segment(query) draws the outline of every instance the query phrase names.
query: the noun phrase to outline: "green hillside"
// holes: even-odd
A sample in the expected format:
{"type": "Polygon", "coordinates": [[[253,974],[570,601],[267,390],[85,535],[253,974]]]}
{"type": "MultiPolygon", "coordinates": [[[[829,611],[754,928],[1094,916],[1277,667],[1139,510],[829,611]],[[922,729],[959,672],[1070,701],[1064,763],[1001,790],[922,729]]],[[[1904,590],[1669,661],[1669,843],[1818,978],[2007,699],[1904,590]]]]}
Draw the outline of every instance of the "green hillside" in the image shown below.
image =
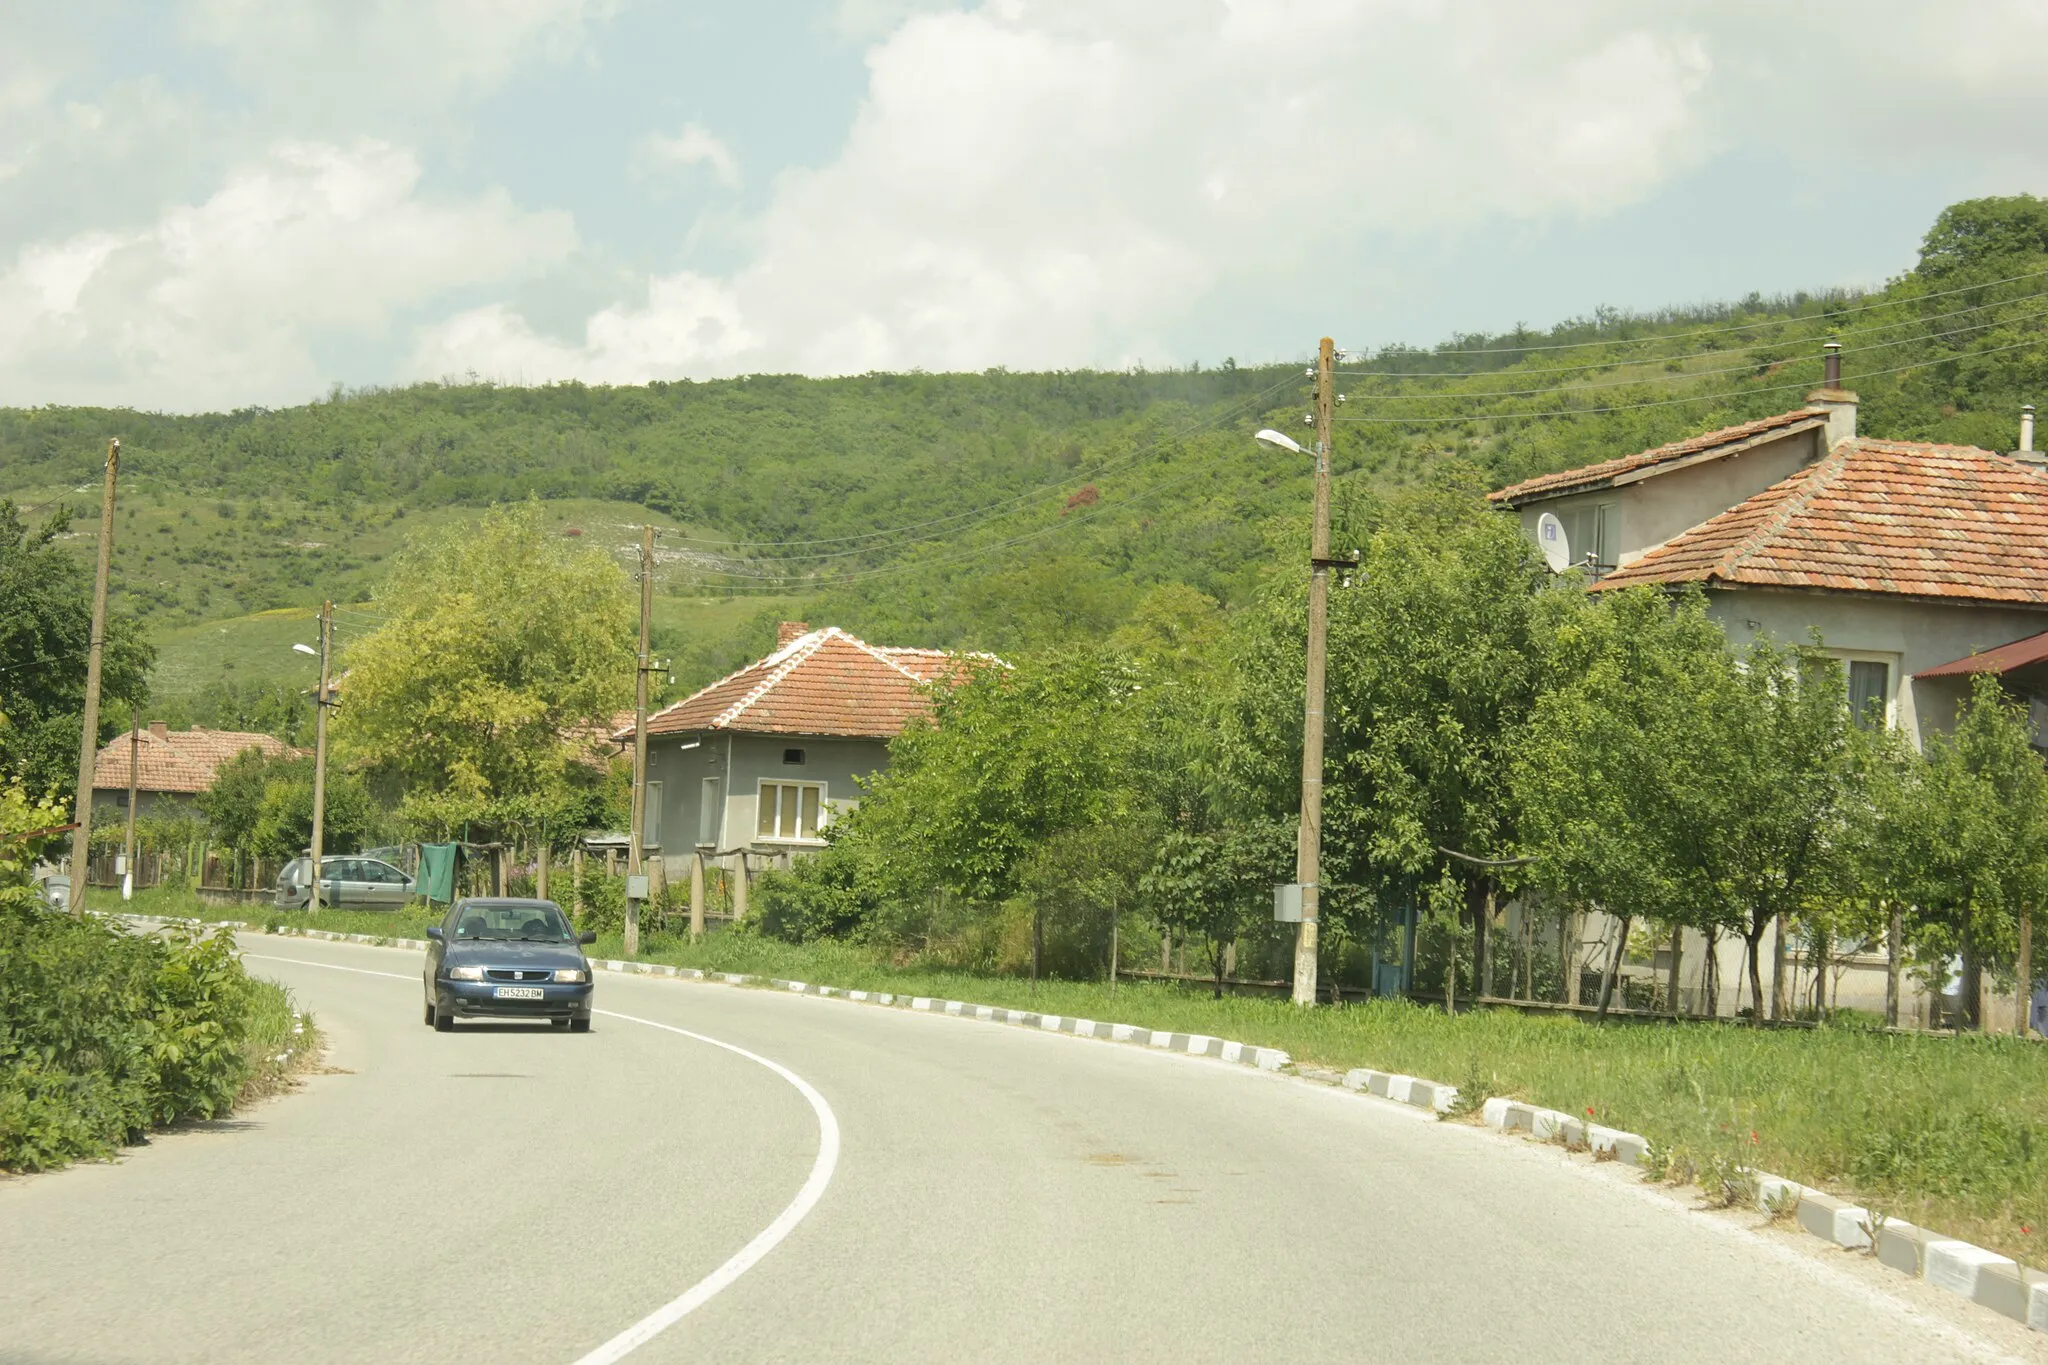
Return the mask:
{"type": "MultiPolygon", "coordinates": [[[[831,621],[895,643],[1012,648],[1114,628],[1151,586],[1185,581],[1227,604],[1240,601],[1300,527],[1310,492],[1308,462],[1275,456],[1248,438],[1262,424],[1302,435],[1308,382],[1300,365],[1225,366],[1174,371],[870,375],[832,380],[773,375],[631,387],[436,385],[342,393],[298,408],[182,416],[83,408],[0,409],[0,494],[30,506],[64,499],[88,517],[106,437],[122,438],[124,483],[115,554],[115,607],[142,617],[161,652],[155,687],[168,700],[229,680],[299,683],[308,670],[289,647],[322,597],[344,603],[342,642],[375,623],[374,591],[389,557],[418,528],[470,517],[494,502],[538,496],[561,526],[629,554],[642,521],[660,526],[658,642],[676,661],[677,689],[701,682],[769,641],[778,615],[831,621]]],[[[1603,311],[1541,331],[1461,336],[1434,348],[1390,348],[1343,362],[1336,451],[1339,521],[1361,515],[1375,489],[1449,478],[1478,487],[1615,455],[1795,405],[1820,378],[1820,342],[1839,335],[1867,434],[2012,446],[2019,403],[2048,394],[2048,206],[2024,197],[1959,205],[1937,222],[1920,265],[1875,294],[1798,295],[1634,317],[1603,311]]],[[[89,556],[93,527],[81,516],[69,544],[89,556]]]]}

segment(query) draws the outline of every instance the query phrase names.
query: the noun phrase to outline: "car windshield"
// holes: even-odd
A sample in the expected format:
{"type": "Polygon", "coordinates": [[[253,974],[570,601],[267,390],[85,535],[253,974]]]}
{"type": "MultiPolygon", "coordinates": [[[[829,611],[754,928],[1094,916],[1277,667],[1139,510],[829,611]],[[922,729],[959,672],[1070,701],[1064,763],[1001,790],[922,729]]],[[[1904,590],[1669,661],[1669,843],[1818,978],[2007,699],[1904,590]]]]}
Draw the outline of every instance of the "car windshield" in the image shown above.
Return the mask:
{"type": "Polygon", "coordinates": [[[548,942],[568,942],[574,936],[562,912],[551,902],[513,905],[472,905],[463,909],[456,925],[455,938],[463,940],[518,940],[548,942]]]}

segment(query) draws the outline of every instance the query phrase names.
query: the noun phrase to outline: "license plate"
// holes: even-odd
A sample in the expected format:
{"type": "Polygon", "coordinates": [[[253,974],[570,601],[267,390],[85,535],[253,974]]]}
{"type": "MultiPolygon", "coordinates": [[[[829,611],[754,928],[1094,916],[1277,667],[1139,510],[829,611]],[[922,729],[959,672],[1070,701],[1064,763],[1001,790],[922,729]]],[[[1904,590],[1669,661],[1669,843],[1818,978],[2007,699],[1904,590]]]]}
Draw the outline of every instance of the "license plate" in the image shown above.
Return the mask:
{"type": "Polygon", "coordinates": [[[539,1000],[544,998],[544,991],[538,986],[497,986],[494,991],[494,998],[507,999],[539,1000]]]}

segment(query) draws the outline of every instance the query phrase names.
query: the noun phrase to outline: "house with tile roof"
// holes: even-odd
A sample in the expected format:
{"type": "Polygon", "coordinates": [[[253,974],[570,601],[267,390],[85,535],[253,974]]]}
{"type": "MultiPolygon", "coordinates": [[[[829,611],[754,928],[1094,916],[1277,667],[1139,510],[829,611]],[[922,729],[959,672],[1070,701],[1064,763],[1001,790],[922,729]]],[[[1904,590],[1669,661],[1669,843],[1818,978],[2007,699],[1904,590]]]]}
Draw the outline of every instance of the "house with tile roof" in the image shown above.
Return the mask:
{"type": "MultiPolygon", "coordinates": [[[[1841,660],[1850,701],[1862,724],[1896,726],[1916,744],[1952,726],[1976,673],[1992,672],[2032,705],[2038,734],[2048,738],[2048,473],[2032,449],[2032,411],[2023,412],[2017,451],[1866,438],[1856,432],[1856,395],[1841,388],[1838,356],[1830,353],[1826,385],[1800,409],[1597,464],[1523,481],[1489,495],[1496,505],[1515,512],[1533,540],[1543,511],[1555,511],[1565,526],[1574,563],[1590,552],[1591,591],[1612,591],[1640,585],[1704,590],[1710,612],[1738,647],[1764,636],[1783,644],[1807,644],[1817,631],[1825,650],[1841,660]]],[[[1885,959],[1868,952],[1836,963],[1835,1004],[1882,1008],[1885,959]]],[[[1740,971],[1738,945],[1720,945],[1721,1008],[1733,1008],[1740,971]]],[[[1684,961],[1691,991],[1701,990],[1706,941],[1689,931],[1684,961]]],[[[1926,1008],[1926,997],[1910,991],[1909,1007],[1926,1008]]],[[[1605,917],[1592,916],[1595,942],[1605,917]]]]}
{"type": "MultiPolygon", "coordinates": [[[[658,849],[670,876],[683,876],[693,854],[735,867],[788,864],[795,855],[821,846],[832,818],[858,802],[861,779],[888,767],[888,742],[915,718],[928,714],[930,684],[962,666],[962,657],[941,651],[874,646],[834,626],[813,631],[802,622],[784,622],[775,651],[650,716],[644,844],[658,849]]],[[[614,737],[630,743],[633,728],[627,723],[614,737]]]]}
{"type": "Polygon", "coordinates": [[[1528,479],[1488,495],[1497,506],[1514,511],[1533,539],[1545,511],[1559,516],[1575,563],[1588,564],[1598,591],[1643,584],[1703,587],[1712,612],[1739,647],[1760,636],[1803,645],[1815,630],[1843,665],[1858,714],[1899,726],[1918,744],[1929,726],[1947,728],[1969,686],[1968,669],[1944,667],[2048,629],[2048,477],[2031,451],[2031,421],[2022,422],[2021,450],[2008,455],[1972,447],[1870,439],[1856,433],[1857,396],[1841,387],[1839,353],[1830,348],[1826,383],[1799,409],[1596,464],[1528,479]]]}
{"type": "Polygon", "coordinates": [[[209,729],[197,725],[186,731],[171,731],[164,722],[152,722],[133,736],[121,734],[100,748],[95,760],[93,783],[95,809],[106,806],[125,815],[130,783],[132,754],[139,815],[195,808],[198,795],[210,790],[220,767],[246,750],[255,749],[273,757],[299,753],[271,735],[209,729]]]}

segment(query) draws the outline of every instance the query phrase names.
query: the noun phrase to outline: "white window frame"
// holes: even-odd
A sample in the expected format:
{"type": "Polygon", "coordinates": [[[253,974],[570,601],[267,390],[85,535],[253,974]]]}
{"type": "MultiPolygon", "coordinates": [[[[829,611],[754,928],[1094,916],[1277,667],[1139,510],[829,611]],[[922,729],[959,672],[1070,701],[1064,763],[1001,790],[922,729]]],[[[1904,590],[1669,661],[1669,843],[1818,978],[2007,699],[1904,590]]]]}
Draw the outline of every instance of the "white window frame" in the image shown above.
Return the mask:
{"type": "Polygon", "coordinates": [[[1829,648],[1825,653],[1840,662],[1846,698],[1850,675],[1850,664],[1857,662],[1881,663],[1887,667],[1887,681],[1883,725],[1886,730],[1897,729],[1899,695],[1904,679],[1901,666],[1902,656],[1895,652],[1839,649],[1829,648]]]}
{"type": "MultiPolygon", "coordinates": [[[[823,832],[830,823],[831,812],[826,783],[822,781],[796,781],[763,778],[758,782],[754,842],[759,843],[801,846],[819,846],[824,844],[823,832]],[[780,789],[788,787],[816,790],[818,802],[818,836],[806,838],[796,834],[783,834],[779,831],[780,817],[780,789]],[[767,791],[772,788],[778,791],[776,802],[776,833],[760,834],[760,818],[767,791]]],[[[801,796],[799,796],[799,829],[801,825],[801,796]]]]}

